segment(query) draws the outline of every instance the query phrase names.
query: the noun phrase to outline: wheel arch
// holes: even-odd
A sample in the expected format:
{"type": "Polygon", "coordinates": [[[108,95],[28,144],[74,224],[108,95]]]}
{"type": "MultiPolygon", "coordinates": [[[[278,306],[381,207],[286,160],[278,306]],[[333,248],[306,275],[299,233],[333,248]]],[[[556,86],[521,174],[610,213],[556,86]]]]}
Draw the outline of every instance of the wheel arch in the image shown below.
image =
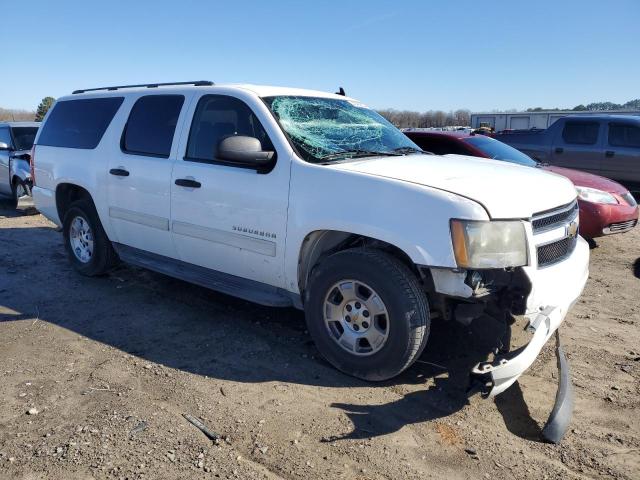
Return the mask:
{"type": "Polygon", "coordinates": [[[306,235],[301,245],[298,258],[298,282],[299,292],[303,295],[312,270],[323,258],[336,252],[355,247],[369,247],[385,251],[398,259],[420,278],[420,272],[408,254],[400,248],[387,242],[367,236],[349,232],[333,230],[316,230],[306,235]]]}
{"type": "Polygon", "coordinates": [[[86,199],[92,203],[95,206],[93,199],[89,191],[85,188],[79,185],[72,183],[61,183],[57,185],[55,193],[56,205],[58,216],[61,222],[64,222],[64,217],[70,206],[74,202],[81,199],[86,199]]]}

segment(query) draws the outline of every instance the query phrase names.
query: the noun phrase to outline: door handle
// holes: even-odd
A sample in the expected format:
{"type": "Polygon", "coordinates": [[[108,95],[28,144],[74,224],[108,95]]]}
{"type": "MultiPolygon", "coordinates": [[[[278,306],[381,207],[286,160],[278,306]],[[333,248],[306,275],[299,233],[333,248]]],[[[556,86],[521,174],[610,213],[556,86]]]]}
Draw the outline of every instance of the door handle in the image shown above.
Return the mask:
{"type": "Polygon", "coordinates": [[[613,157],[615,154],[615,152],[613,151],[606,151],[605,154],[606,157],[613,157]]]}
{"type": "Polygon", "coordinates": [[[555,148],[555,153],[563,153],[564,149],[562,147],[559,147],[555,148]]]}
{"type": "Polygon", "coordinates": [[[176,179],[174,183],[178,186],[192,188],[199,188],[201,187],[201,183],[196,181],[197,180],[189,179],[176,179]]]}
{"type": "Polygon", "coordinates": [[[109,172],[112,175],[116,176],[120,176],[125,177],[130,175],[129,171],[126,170],[121,168],[113,168],[115,169],[110,169],[109,172]]]}

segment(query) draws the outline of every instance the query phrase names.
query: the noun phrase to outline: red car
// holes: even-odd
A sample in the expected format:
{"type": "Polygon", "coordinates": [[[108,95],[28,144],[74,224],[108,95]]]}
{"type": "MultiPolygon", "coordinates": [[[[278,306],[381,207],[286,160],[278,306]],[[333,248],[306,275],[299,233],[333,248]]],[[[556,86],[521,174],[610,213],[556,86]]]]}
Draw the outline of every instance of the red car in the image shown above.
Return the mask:
{"type": "Polygon", "coordinates": [[[638,223],[639,210],[636,200],[626,188],[610,179],[577,170],[540,164],[525,154],[506,144],[485,135],[454,131],[450,132],[409,131],[404,132],[411,140],[424,150],[440,155],[451,154],[468,155],[506,161],[522,165],[541,168],[566,177],[573,182],[577,190],[580,212],[580,234],[589,240],[600,236],[629,231],[638,223]]]}

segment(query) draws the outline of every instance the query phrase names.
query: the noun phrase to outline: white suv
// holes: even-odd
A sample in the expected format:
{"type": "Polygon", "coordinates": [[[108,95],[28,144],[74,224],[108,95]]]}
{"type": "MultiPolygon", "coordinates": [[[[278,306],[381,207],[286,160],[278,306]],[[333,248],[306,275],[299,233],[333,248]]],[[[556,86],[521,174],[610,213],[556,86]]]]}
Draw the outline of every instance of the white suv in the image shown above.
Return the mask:
{"type": "Polygon", "coordinates": [[[80,274],[95,275],[106,272],[118,259],[265,305],[304,308],[310,333],[324,357],[343,372],[368,380],[385,380],[399,374],[416,360],[427,344],[431,318],[453,318],[466,323],[487,313],[506,323],[512,314],[528,316],[533,337],[525,348],[477,365],[472,371],[475,386],[487,397],[504,391],[529,367],[579,296],[588,276],[588,246],[577,234],[576,191],[567,179],[541,171],[485,159],[427,154],[375,112],[355,100],[341,95],[287,88],[240,85],[219,86],[205,81],[81,90],[58,100],[43,122],[32,154],[35,203],[44,215],[62,227],[70,260],[80,274]]]}

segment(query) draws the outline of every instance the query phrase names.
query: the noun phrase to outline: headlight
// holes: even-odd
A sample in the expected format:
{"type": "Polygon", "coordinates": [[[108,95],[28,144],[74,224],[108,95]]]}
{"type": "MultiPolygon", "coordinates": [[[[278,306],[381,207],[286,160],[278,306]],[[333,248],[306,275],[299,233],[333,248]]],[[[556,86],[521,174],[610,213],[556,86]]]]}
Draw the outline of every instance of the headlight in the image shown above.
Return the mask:
{"type": "Polygon", "coordinates": [[[580,187],[576,186],[578,197],[582,200],[593,203],[608,204],[618,204],[617,199],[611,194],[607,192],[600,190],[588,187],[580,187]]]}
{"type": "Polygon", "coordinates": [[[527,265],[527,247],[526,236],[523,221],[470,221],[453,219],[451,223],[451,231],[455,257],[458,267],[478,269],[491,268],[503,268],[527,265]]]}

